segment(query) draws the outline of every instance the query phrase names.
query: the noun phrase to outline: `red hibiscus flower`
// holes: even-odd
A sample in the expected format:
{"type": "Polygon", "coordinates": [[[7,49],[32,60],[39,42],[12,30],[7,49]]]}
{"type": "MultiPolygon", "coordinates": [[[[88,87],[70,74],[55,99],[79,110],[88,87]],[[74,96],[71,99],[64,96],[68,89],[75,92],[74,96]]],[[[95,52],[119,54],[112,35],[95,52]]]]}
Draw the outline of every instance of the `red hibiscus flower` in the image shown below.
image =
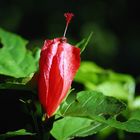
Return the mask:
{"type": "MultiPolygon", "coordinates": [[[[39,77],[38,81],[39,97],[41,103],[49,119],[55,112],[63,100],[66,96],[71,86],[72,81],[80,65],[80,49],[74,46],[67,43],[67,39],[65,37],[61,37],[63,38],[56,38],[52,40],[46,40],[42,49],[41,52],[39,64],[39,77]]],[[[66,13],[65,16],[67,21],[66,25],[66,29],[64,33],[64,36],[66,32],[69,23],[73,15],[74,14],[68,13],[66,13]]]]}

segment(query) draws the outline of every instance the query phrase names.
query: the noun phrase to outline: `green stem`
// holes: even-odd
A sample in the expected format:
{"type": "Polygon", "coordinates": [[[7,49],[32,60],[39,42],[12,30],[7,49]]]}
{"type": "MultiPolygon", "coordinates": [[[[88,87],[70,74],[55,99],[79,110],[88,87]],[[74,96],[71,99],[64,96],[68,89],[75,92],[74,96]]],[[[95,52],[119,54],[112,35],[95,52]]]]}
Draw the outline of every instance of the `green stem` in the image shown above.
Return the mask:
{"type": "Polygon", "coordinates": [[[40,140],[41,140],[40,130],[39,129],[37,119],[32,109],[32,105],[34,104],[30,104],[33,102],[30,100],[26,101],[22,100],[19,101],[22,101],[26,106],[28,111],[32,118],[34,125],[35,130],[37,134],[37,139],[40,140]]]}
{"type": "Polygon", "coordinates": [[[37,119],[34,114],[32,110],[31,111],[30,113],[34,124],[34,126],[37,133],[38,139],[39,140],[40,140],[40,136],[41,138],[40,133],[38,125],[37,119]]]}
{"type": "Polygon", "coordinates": [[[53,126],[54,120],[55,120],[55,116],[54,116],[50,118],[45,120],[42,124],[43,128],[43,140],[48,140],[52,137],[51,136],[50,132],[53,126]]]}

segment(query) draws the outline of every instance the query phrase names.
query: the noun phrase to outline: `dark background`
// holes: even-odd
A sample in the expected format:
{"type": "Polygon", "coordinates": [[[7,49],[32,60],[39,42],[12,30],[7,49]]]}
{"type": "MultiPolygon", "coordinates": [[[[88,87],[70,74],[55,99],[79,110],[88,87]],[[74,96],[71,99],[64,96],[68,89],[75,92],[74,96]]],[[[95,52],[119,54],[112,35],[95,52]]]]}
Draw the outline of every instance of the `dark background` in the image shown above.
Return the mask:
{"type": "Polygon", "coordinates": [[[139,76],[140,66],[140,41],[139,37],[140,33],[139,5],[137,0],[92,0],[43,0],[22,0],[24,1],[16,0],[0,0],[0,26],[9,31],[17,33],[31,42],[33,42],[33,47],[39,46],[39,47],[43,44],[43,40],[47,38],[52,38],[62,36],[64,29],[65,25],[65,21],[63,16],[64,12],[73,12],[75,15],[75,17],[71,23],[67,33],[67,38],[72,42],[76,42],[80,41],[83,37],[87,37],[87,36],[92,30],[94,34],[86,52],[84,52],[84,59],[89,59],[106,68],[112,68],[117,71],[120,72],[132,74],[134,76],[139,76]]]}
{"type": "MultiPolygon", "coordinates": [[[[139,81],[140,65],[140,41],[139,37],[140,33],[139,5],[137,0],[71,0],[8,0],[0,0],[0,27],[1,27],[11,32],[17,33],[29,41],[29,47],[41,47],[45,39],[49,37],[49,39],[62,36],[64,31],[65,25],[65,20],[63,16],[64,12],[73,12],[75,16],[70,25],[68,29],[67,36],[69,43],[75,44],[80,41],[85,37],[89,35],[92,30],[93,32],[93,36],[88,46],[82,56],[82,60],[90,60],[105,68],[112,69],[118,72],[122,73],[126,73],[130,74],[135,77],[137,81],[139,81]]],[[[20,110],[21,103],[17,101],[18,97],[17,92],[11,97],[11,92],[7,91],[7,99],[6,101],[5,95],[5,91],[1,91],[2,94],[0,95],[1,107],[3,113],[0,120],[0,127],[1,133],[18,128],[22,127],[31,120],[28,116],[22,112],[16,113],[16,110],[20,110]],[[23,114],[25,118],[27,117],[27,121],[25,122],[20,118],[23,114]],[[17,124],[12,120],[17,120],[17,124]],[[7,106],[7,101],[9,103],[7,106]]],[[[128,139],[132,139],[134,136],[128,133],[128,139]]],[[[117,139],[114,134],[110,139],[117,139]]],[[[20,96],[24,96],[23,92],[20,96]]]]}

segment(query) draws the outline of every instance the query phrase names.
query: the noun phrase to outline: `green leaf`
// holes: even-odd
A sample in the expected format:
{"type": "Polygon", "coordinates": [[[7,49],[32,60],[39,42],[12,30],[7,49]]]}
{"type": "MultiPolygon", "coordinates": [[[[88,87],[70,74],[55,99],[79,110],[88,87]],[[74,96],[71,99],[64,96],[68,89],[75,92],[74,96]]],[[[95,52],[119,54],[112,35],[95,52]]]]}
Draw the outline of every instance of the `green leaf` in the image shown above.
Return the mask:
{"type": "Polygon", "coordinates": [[[75,136],[78,137],[84,137],[95,134],[101,131],[105,128],[107,128],[108,125],[107,124],[94,121],[90,124],[90,125],[86,127],[81,129],[75,133],[75,136]]]}
{"type": "Polygon", "coordinates": [[[109,97],[104,95],[99,92],[91,91],[83,91],[79,93],[78,94],[75,100],[70,104],[68,104],[62,107],[60,111],[62,114],[62,116],[71,116],[76,117],[76,116],[93,119],[95,121],[108,125],[108,126],[123,130],[130,132],[135,132],[140,133],[140,109],[133,111],[132,111],[130,116],[129,116],[128,120],[123,121],[121,120],[117,117],[124,110],[125,110],[125,104],[120,101],[112,97],[109,97]]]}
{"type": "Polygon", "coordinates": [[[106,123],[101,121],[102,119],[105,120],[110,117],[112,117],[118,114],[123,110],[125,109],[125,105],[120,101],[112,97],[108,97],[103,95],[102,93],[94,91],[83,91],[78,93],[76,99],[68,104],[67,102],[63,103],[63,104],[60,109],[60,112],[62,116],[66,116],[64,118],[55,122],[53,128],[51,132],[54,137],[59,140],[59,139],[62,140],[69,139],[75,137],[83,137],[94,134],[100,131],[108,126],[106,123]]]}
{"type": "Polygon", "coordinates": [[[82,91],[78,93],[76,99],[70,104],[68,104],[61,108],[60,112],[61,112],[63,116],[67,115],[72,116],[79,116],[93,118],[99,116],[103,116],[104,119],[106,119],[106,117],[112,117],[118,114],[125,109],[125,104],[118,100],[113,97],[105,96],[101,93],[96,91],[82,91]]]}
{"type": "Polygon", "coordinates": [[[0,28],[0,40],[3,46],[4,47],[0,48],[0,74],[5,75],[11,76],[16,78],[25,77],[29,76],[30,74],[35,72],[37,68],[36,67],[36,63],[32,55],[31,51],[27,50],[25,46],[26,46],[27,42],[27,41],[16,35],[3,30],[3,29],[0,28]]]}
{"type": "Polygon", "coordinates": [[[1,134],[0,137],[1,140],[5,140],[7,138],[11,137],[20,136],[31,135],[31,136],[36,134],[34,133],[27,132],[25,129],[19,129],[21,130],[14,131],[10,131],[4,134],[1,134]]]}
{"type": "Polygon", "coordinates": [[[112,127],[116,127],[115,128],[124,130],[129,132],[140,133],[140,120],[136,119],[128,118],[130,119],[125,122],[122,122],[118,121],[114,118],[115,119],[108,119],[110,120],[106,121],[106,125],[107,124],[112,127]]]}
{"type": "Polygon", "coordinates": [[[106,127],[106,124],[95,122],[93,120],[85,118],[75,117],[66,117],[62,119],[55,122],[53,126],[53,130],[52,128],[51,133],[57,140],[66,140],[70,139],[74,137],[82,137],[97,133],[97,132],[106,127]]]}
{"type": "Polygon", "coordinates": [[[81,49],[81,53],[84,51],[90,40],[93,34],[93,32],[91,32],[89,36],[86,38],[85,38],[81,41],[75,45],[77,47],[81,49]]]}

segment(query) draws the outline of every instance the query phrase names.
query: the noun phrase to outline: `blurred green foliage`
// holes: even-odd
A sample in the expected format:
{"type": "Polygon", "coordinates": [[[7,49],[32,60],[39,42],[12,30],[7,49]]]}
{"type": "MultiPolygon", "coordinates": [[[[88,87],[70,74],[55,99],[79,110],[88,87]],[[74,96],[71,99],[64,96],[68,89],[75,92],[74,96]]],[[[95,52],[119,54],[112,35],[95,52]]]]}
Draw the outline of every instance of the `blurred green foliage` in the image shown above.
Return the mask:
{"type": "Polygon", "coordinates": [[[87,61],[84,62],[84,60],[81,64],[80,68],[77,74],[76,73],[75,81],[81,83],[85,86],[86,89],[95,90],[103,92],[104,94],[108,96],[112,96],[123,100],[127,101],[130,106],[132,106],[132,101],[134,97],[135,89],[135,82],[133,78],[129,75],[117,73],[110,70],[106,70],[96,65],[95,63],[87,61]]]}

